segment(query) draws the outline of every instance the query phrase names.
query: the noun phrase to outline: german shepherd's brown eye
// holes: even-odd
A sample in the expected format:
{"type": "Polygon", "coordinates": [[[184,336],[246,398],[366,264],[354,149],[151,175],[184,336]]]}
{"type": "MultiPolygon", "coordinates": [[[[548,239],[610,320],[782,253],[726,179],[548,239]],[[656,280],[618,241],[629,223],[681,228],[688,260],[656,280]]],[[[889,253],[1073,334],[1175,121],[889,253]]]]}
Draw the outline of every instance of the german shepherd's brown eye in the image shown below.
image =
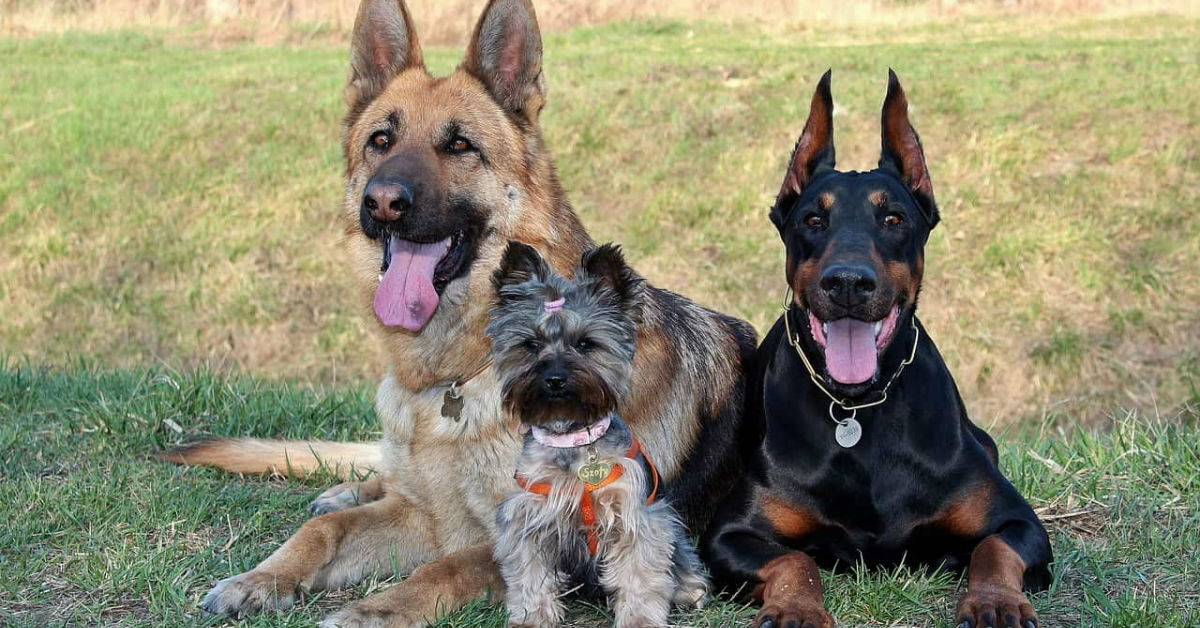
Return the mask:
{"type": "Polygon", "coordinates": [[[904,222],[903,216],[896,212],[891,212],[883,217],[883,223],[885,226],[892,227],[898,226],[904,222]]]}
{"type": "Polygon", "coordinates": [[[372,148],[381,152],[388,150],[391,144],[392,140],[391,134],[387,131],[377,131],[369,138],[369,144],[372,148]]]}
{"type": "Polygon", "coordinates": [[[821,228],[825,226],[825,220],[822,216],[815,214],[811,214],[804,219],[805,225],[811,228],[821,228]]]}
{"type": "Polygon", "coordinates": [[[447,151],[453,154],[460,154],[472,150],[473,146],[468,140],[460,136],[453,137],[447,146],[447,151]]]}

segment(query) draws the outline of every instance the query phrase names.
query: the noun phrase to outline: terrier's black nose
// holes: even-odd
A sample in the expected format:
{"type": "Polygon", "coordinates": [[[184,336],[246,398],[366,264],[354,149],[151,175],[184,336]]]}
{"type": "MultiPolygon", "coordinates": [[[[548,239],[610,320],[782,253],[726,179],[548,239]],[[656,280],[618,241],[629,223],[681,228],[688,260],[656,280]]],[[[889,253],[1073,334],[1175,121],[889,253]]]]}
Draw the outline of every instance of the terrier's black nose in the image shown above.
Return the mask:
{"type": "Polygon", "coordinates": [[[819,283],[820,287],[834,304],[847,308],[865,303],[876,289],[877,277],[875,270],[869,265],[834,264],[827,267],[822,274],[819,283]]]}
{"type": "Polygon", "coordinates": [[[547,390],[551,392],[562,392],[566,387],[567,379],[564,375],[555,373],[544,377],[544,384],[547,390]]]}

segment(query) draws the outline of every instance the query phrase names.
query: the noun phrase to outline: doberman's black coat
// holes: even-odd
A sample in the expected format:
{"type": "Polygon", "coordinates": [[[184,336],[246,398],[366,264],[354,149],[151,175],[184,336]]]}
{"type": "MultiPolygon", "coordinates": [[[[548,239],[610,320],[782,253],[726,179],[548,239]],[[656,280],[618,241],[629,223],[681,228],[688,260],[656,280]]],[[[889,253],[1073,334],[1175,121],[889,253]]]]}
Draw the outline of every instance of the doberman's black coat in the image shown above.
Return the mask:
{"type": "Polygon", "coordinates": [[[883,149],[879,168],[868,173],[834,171],[830,74],[821,81],[772,215],[787,249],[786,276],[795,298],[761,344],[748,389],[747,423],[761,435],[747,475],[722,504],[701,545],[714,575],[728,585],[749,584],[764,606],[753,625],[780,628],[833,625],[824,607],[817,565],[894,565],[902,561],[969,569],[968,590],[958,605],[957,626],[1037,626],[1037,616],[1020,589],[1040,590],[1049,584],[1051,552],[1046,532],[1028,503],[999,471],[994,440],[971,422],[946,364],[914,313],[923,269],[923,245],[939,218],[919,139],[908,121],[906,98],[893,72],[883,110],[883,149]],[[881,404],[856,410],[862,439],[850,448],[835,443],[835,421],[852,413],[834,405],[816,381],[833,395],[856,406],[887,397],[881,404]],[[798,352],[803,351],[816,373],[812,378],[798,352]]]}

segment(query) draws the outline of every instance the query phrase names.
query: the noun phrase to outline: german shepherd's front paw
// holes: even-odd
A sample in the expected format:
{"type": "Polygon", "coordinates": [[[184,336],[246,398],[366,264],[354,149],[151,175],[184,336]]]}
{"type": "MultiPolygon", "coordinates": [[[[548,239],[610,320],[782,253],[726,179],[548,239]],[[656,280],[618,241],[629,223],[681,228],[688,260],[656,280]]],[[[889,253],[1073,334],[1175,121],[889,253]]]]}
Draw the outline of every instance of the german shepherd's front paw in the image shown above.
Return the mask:
{"type": "Polygon", "coordinates": [[[1040,624],[1033,608],[1027,598],[1021,591],[1006,587],[990,587],[967,591],[958,602],[955,625],[959,628],[1038,628],[1040,624]]]}
{"type": "Polygon", "coordinates": [[[756,617],[752,625],[755,628],[833,628],[834,622],[832,618],[820,604],[803,604],[799,602],[787,604],[769,604],[763,607],[756,617]]]}
{"type": "Polygon", "coordinates": [[[377,606],[371,606],[361,603],[355,603],[329,615],[318,624],[318,628],[418,628],[426,626],[427,622],[420,618],[410,616],[402,610],[377,606]]]}
{"type": "Polygon", "coordinates": [[[267,609],[289,609],[295,602],[298,596],[298,586],[296,582],[265,572],[251,571],[219,581],[205,596],[199,605],[202,609],[210,613],[227,615],[240,618],[257,611],[267,609]]]}
{"type": "Polygon", "coordinates": [[[347,482],[335,485],[324,491],[311,502],[308,507],[310,514],[317,516],[345,509],[379,500],[383,495],[383,489],[380,475],[375,475],[361,482],[347,482]]]}

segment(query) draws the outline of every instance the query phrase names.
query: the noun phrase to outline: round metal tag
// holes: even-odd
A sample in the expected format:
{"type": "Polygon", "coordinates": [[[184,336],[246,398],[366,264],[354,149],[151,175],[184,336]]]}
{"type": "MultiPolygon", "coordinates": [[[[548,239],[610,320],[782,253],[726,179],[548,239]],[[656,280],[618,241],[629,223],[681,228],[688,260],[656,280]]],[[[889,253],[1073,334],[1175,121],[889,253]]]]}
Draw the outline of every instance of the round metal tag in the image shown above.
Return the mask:
{"type": "Polygon", "coordinates": [[[862,434],[862,426],[853,418],[847,418],[839,423],[835,429],[835,440],[842,448],[850,448],[856,445],[860,441],[862,434]]]}

